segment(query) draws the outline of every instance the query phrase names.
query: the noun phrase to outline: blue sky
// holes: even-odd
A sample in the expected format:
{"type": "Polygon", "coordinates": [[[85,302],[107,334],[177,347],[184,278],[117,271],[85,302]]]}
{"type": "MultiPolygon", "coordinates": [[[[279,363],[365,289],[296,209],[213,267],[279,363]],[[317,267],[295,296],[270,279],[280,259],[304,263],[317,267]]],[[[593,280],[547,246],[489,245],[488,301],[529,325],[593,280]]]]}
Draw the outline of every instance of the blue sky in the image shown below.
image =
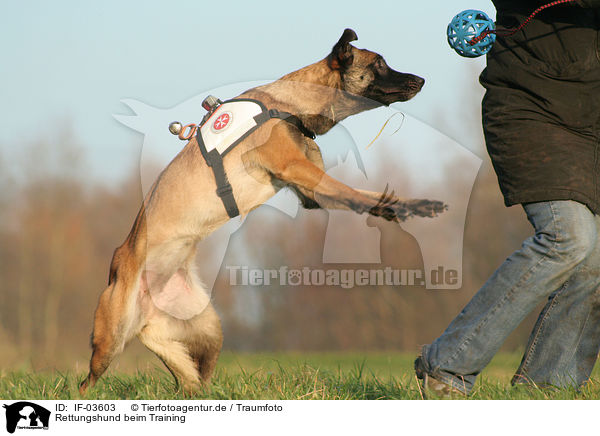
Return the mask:
{"type": "Polygon", "coordinates": [[[445,28],[455,13],[468,8],[481,9],[494,17],[494,8],[490,0],[408,2],[402,1],[355,2],[351,1],[252,2],[220,1],[127,2],[108,0],[102,2],[61,1],[51,2],[3,2],[0,8],[0,76],[2,85],[0,89],[0,153],[10,160],[20,144],[53,135],[66,125],[70,125],[85,150],[91,179],[109,183],[118,180],[133,169],[142,145],[142,135],[116,122],[112,115],[131,113],[119,100],[129,97],[162,108],[172,107],[206,90],[234,83],[275,78],[325,57],[346,26],[353,28],[360,38],[354,44],[381,53],[393,68],[427,78],[425,89],[413,100],[397,108],[437,128],[479,154],[480,130],[466,129],[460,113],[472,113],[483,91],[477,82],[477,76],[484,66],[484,59],[464,59],[454,53],[445,42],[445,28]]]}

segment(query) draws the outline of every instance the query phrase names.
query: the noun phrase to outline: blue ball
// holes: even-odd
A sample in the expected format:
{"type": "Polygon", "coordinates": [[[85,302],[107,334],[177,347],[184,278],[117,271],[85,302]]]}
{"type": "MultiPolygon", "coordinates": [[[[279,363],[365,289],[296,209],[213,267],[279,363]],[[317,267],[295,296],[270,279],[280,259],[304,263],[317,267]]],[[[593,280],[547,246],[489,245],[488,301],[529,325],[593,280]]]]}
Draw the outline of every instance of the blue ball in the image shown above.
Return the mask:
{"type": "Polygon", "coordinates": [[[483,32],[495,30],[494,22],[483,12],[478,10],[465,10],[454,17],[448,26],[447,31],[447,37],[449,45],[460,55],[466,57],[477,57],[487,53],[491,50],[492,46],[496,39],[496,35],[493,33],[488,34],[480,41],[471,46],[469,43],[472,39],[481,35],[483,32]]]}

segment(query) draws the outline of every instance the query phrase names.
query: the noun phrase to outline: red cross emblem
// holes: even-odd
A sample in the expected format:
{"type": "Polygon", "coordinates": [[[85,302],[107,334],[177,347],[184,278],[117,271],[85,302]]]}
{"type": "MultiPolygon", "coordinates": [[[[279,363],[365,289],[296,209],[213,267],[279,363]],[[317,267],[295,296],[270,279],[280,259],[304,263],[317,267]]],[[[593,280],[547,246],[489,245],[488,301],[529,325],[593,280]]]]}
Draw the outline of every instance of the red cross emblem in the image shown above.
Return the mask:
{"type": "Polygon", "coordinates": [[[217,133],[221,131],[227,127],[230,124],[232,117],[230,112],[224,112],[215,120],[212,126],[213,131],[217,132],[217,133]]]}

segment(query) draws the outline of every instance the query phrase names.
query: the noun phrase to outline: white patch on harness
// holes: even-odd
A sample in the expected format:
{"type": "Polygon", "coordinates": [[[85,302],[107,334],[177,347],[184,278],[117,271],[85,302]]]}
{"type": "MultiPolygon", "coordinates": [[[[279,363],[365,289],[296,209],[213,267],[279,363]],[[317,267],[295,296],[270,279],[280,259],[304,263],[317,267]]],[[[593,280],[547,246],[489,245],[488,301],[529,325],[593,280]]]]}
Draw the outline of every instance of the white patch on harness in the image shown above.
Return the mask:
{"type": "Polygon", "coordinates": [[[255,102],[247,101],[234,101],[222,104],[204,124],[201,128],[201,135],[207,152],[216,149],[221,155],[235,142],[251,129],[257,125],[254,117],[262,112],[261,106],[255,102]]]}

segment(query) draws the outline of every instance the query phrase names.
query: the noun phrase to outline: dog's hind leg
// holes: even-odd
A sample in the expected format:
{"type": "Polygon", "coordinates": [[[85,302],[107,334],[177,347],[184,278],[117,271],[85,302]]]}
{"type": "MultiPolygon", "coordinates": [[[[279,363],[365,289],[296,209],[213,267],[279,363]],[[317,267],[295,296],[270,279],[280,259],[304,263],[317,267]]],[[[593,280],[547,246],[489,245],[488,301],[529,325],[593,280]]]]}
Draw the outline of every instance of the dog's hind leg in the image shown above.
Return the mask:
{"type": "Polygon", "coordinates": [[[154,308],[138,335],[142,343],[160,358],[184,390],[191,391],[208,382],[214,370],[222,345],[222,333],[219,319],[202,285],[197,278],[190,261],[186,268],[179,268],[169,279],[158,295],[152,297],[154,308]]]}
{"type": "Polygon", "coordinates": [[[179,320],[169,315],[163,313],[152,318],[138,335],[141,342],[158,356],[168,369],[175,379],[176,383],[186,391],[193,391],[205,383],[209,382],[215,367],[222,345],[222,336],[219,318],[210,304],[203,312],[190,320],[179,320]]]}
{"type": "Polygon", "coordinates": [[[135,334],[136,329],[139,328],[139,311],[137,305],[137,288],[135,284],[136,277],[125,278],[121,277],[108,286],[105,291],[101,294],[95,314],[94,325],[91,342],[93,351],[90,363],[90,369],[87,378],[80,384],[79,391],[83,395],[88,387],[93,387],[99,378],[106,370],[115,356],[122,351],[125,345],[135,334]]]}

